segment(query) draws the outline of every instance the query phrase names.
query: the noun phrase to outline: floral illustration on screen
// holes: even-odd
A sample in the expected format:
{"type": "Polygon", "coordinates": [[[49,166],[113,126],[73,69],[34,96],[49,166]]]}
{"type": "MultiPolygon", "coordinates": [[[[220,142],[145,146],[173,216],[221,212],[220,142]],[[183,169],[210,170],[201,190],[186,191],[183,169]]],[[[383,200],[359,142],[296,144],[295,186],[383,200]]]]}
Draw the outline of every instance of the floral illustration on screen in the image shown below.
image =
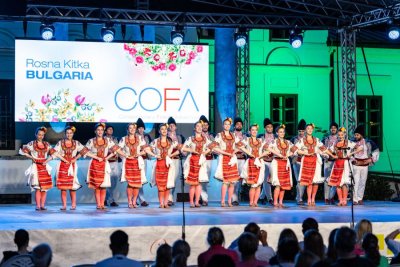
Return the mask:
{"type": "Polygon", "coordinates": [[[124,50],[128,53],[129,59],[133,61],[136,66],[142,65],[146,65],[154,71],[166,74],[169,72],[173,72],[180,68],[190,65],[201,60],[201,55],[204,48],[202,45],[190,45],[178,46],[172,45],[150,44],[124,43],[124,50]]]}
{"type": "MultiPolygon", "coordinates": [[[[25,106],[23,117],[19,117],[19,121],[25,121],[30,122],[30,121],[53,122],[95,122],[95,115],[101,112],[104,109],[98,104],[87,101],[86,97],[81,95],[72,96],[69,89],[62,89],[52,94],[42,95],[37,102],[31,99],[29,101],[25,106]]],[[[104,122],[107,121],[103,119],[100,121],[104,122]]]]}

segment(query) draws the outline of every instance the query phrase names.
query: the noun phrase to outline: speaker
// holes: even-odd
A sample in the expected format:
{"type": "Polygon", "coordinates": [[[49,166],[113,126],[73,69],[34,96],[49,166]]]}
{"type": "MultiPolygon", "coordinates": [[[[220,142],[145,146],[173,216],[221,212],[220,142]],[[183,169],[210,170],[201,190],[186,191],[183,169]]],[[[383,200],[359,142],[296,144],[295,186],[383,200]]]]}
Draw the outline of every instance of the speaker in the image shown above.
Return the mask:
{"type": "Polygon", "coordinates": [[[189,202],[189,193],[177,193],[177,202],[189,202]]]}
{"type": "Polygon", "coordinates": [[[26,14],[27,4],[27,0],[15,0],[11,1],[0,1],[0,15],[9,16],[25,16],[26,14]]]}
{"type": "Polygon", "coordinates": [[[0,194],[0,204],[31,204],[32,202],[32,198],[31,194],[0,194]]]}

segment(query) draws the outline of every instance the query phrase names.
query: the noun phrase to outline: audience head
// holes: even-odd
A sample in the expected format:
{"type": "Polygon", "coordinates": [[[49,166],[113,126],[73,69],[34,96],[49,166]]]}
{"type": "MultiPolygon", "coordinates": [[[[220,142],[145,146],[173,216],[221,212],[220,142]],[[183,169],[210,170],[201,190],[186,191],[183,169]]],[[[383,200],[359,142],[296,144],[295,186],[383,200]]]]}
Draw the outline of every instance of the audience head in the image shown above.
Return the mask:
{"type": "Polygon", "coordinates": [[[128,255],[129,247],[128,239],[128,235],[123,231],[121,230],[117,230],[111,234],[110,239],[111,242],[109,246],[111,250],[113,255],[119,254],[126,255],[124,256],[128,255]]]}
{"type": "Polygon", "coordinates": [[[27,247],[29,244],[29,234],[26,230],[22,229],[20,229],[15,232],[14,241],[14,242],[17,246],[18,250],[19,250],[24,247],[27,247]]]}
{"type": "Polygon", "coordinates": [[[287,239],[291,239],[296,241],[297,243],[298,241],[297,237],[293,230],[289,228],[286,228],[282,230],[279,237],[278,244],[280,240],[287,239]]]}
{"type": "Polygon", "coordinates": [[[224,235],[221,229],[217,227],[213,227],[209,229],[207,237],[207,241],[210,246],[217,245],[223,245],[225,242],[224,235]]]}
{"type": "Polygon", "coordinates": [[[179,254],[173,257],[173,258],[171,267],[187,267],[187,257],[183,254],[179,254]]]}
{"type": "Polygon", "coordinates": [[[172,266],[183,267],[187,265],[187,259],[190,255],[190,247],[188,243],[184,240],[178,240],[176,241],[175,241],[172,247],[172,257],[173,259],[172,266]]]}
{"type": "Polygon", "coordinates": [[[309,251],[305,250],[304,251],[300,251],[296,256],[295,259],[295,263],[294,267],[310,267],[312,266],[320,260],[316,255],[309,251]]]}
{"type": "Polygon", "coordinates": [[[337,231],[335,235],[335,239],[334,241],[335,247],[339,257],[339,254],[343,254],[352,253],[354,250],[356,242],[356,235],[355,231],[348,227],[342,227],[337,230],[337,231]]]}
{"type": "Polygon", "coordinates": [[[37,245],[32,251],[32,260],[34,264],[35,267],[49,267],[52,259],[52,251],[49,245],[44,243],[37,245]]]}
{"type": "Polygon", "coordinates": [[[220,266],[229,267],[234,267],[236,266],[235,263],[231,257],[227,255],[221,254],[217,254],[213,256],[212,256],[210,260],[208,262],[206,266],[207,267],[222,267],[220,266]]]}
{"type": "Polygon", "coordinates": [[[302,231],[304,235],[308,230],[309,230],[313,229],[317,231],[319,231],[318,227],[318,223],[315,219],[310,217],[310,218],[305,219],[302,224],[302,231]]]}
{"type": "Polygon", "coordinates": [[[380,259],[379,246],[378,239],[375,235],[371,233],[367,233],[363,238],[362,247],[365,252],[366,258],[368,258],[370,260],[377,266],[379,265],[380,259]]]}
{"type": "Polygon", "coordinates": [[[244,229],[244,232],[247,232],[252,233],[258,237],[260,233],[260,228],[256,223],[252,222],[248,223],[244,229]]]}
{"type": "Polygon", "coordinates": [[[329,242],[327,252],[327,258],[331,260],[332,262],[337,260],[337,254],[334,242],[335,240],[335,235],[338,230],[338,228],[331,230],[329,237],[329,242]]]}
{"type": "Polygon", "coordinates": [[[316,230],[311,229],[306,232],[304,236],[304,250],[307,250],[311,252],[321,260],[325,259],[324,258],[325,252],[323,240],[322,235],[316,230]]]}
{"type": "Polygon", "coordinates": [[[156,262],[155,266],[158,267],[166,267],[171,265],[172,261],[172,253],[171,246],[167,244],[163,244],[158,247],[156,255],[156,262]]]}
{"type": "Polygon", "coordinates": [[[362,220],[358,222],[355,226],[355,230],[357,234],[357,243],[361,244],[364,236],[365,235],[368,233],[372,233],[372,224],[369,220],[363,219],[362,220]]]}
{"type": "Polygon", "coordinates": [[[239,238],[238,243],[238,247],[242,257],[244,260],[249,258],[255,254],[258,248],[258,239],[256,235],[252,233],[248,232],[244,232],[239,238]]]}
{"type": "Polygon", "coordinates": [[[296,255],[299,251],[299,248],[298,241],[293,239],[284,238],[278,242],[277,256],[279,263],[293,263],[296,255]]]}

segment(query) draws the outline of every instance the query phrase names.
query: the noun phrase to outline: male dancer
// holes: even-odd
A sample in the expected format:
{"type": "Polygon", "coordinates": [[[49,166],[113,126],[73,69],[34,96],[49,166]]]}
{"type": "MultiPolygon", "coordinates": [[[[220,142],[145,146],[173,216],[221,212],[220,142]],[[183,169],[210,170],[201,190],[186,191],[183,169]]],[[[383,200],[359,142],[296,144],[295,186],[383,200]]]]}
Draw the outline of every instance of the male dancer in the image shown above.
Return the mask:
{"type": "MultiPolygon", "coordinates": [[[[147,145],[149,145],[151,143],[152,139],[149,134],[145,133],[145,125],[142,119],[140,118],[138,118],[136,123],[137,125],[137,131],[140,136],[145,140],[147,145]]],[[[143,189],[143,185],[139,190],[139,197],[138,197],[141,206],[145,207],[149,205],[145,198],[143,189]]],[[[146,154],[142,156],[144,160],[145,164],[145,170],[147,180],[150,181],[151,179],[152,172],[148,172],[147,170],[147,166],[149,163],[148,159],[147,154],[146,154]]]]}
{"type": "MultiPolygon", "coordinates": [[[[116,203],[115,195],[117,191],[118,193],[117,186],[120,179],[120,170],[118,162],[118,156],[116,153],[115,155],[111,157],[108,161],[111,169],[110,177],[111,183],[111,187],[107,188],[106,195],[106,200],[104,204],[108,206],[109,205],[113,207],[115,207],[119,206],[117,202],[116,203]]],[[[112,125],[107,125],[105,131],[105,133],[106,137],[110,138],[115,144],[118,144],[118,140],[113,134],[114,129],[112,125]]]]}
{"type": "MultiPolygon", "coordinates": [[[[174,205],[174,196],[175,190],[177,185],[180,185],[180,180],[182,171],[181,168],[181,161],[179,156],[176,156],[172,158],[173,164],[174,169],[175,167],[175,187],[170,190],[170,192],[168,204],[170,206],[174,205]]],[[[185,141],[185,139],[181,134],[177,134],[176,130],[177,130],[176,122],[174,118],[170,117],[167,122],[168,126],[168,137],[182,145],[185,141]]],[[[173,153],[177,150],[173,150],[173,152],[171,153],[173,153]]]]}
{"type": "MultiPolygon", "coordinates": [[[[198,120],[202,122],[203,129],[202,127],[203,135],[203,136],[207,138],[212,141],[214,140],[214,134],[210,133],[209,130],[209,122],[207,118],[203,115],[198,120]]],[[[208,206],[208,187],[209,183],[200,183],[202,187],[201,198],[201,204],[204,206],[208,206]]],[[[207,173],[210,180],[211,178],[211,170],[212,162],[214,158],[213,154],[210,151],[210,153],[206,155],[207,173]]]]}
{"type": "Polygon", "coordinates": [[[358,147],[362,147],[364,149],[354,155],[354,159],[352,160],[354,181],[353,198],[353,205],[364,205],[363,199],[367,177],[368,177],[368,167],[374,165],[379,159],[379,147],[371,140],[364,138],[365,134],[365,129],[361,125],[355,128],[354,134],[354,138],[356,143],[358,147]]]}
{"type": "MultiPolygon", "coordinates": [[[[242,140],[247,137],[246,136],[242,131],[243,127],[243,122],[241,118],[237,116],[234,120],[234,136],[240,140],[242,140]]],[[[241,184],[242,180],[240,179],[235,185],[234,192],[232,198],[232,205],[237,206],[239,205],[240,199],[241,184]]],[[[241,152],[236,152],[236,156],[238,160],[238,167],[239,175],[240,175],[244,166],[246,159],[245,153],[241,152]]]]}
{"type": "MultiPolygon", "coordinates": [[[[298,205],[303,205],[303,198],[305,187],[305,186],[300,185],[299,178],[300,169],[301,163],[301,157],[302,156],[298,155],[292,158],[292,167],[297,184],[296,189],[296,201],[298,205]]],[[[293,137],[291,141],[294,145],[302,139],[305,135],[306,121],[303,119],[301,119],[298,124],[297,131],[298,129],[298,135],[293,137]]]]}
{"type": "MultiPolygon", "coordinates": [[[[266,204],[268,200],[269,205],[273,205],[273,202],[271,190],[271,184],[269,183],[271,172],[271,163],[273,159],[273,155],[274,154],[270,153],[268,155],[263,158],[265,165],[265,172],[263,185],[262,192],[260,196],[261,202],[262,204],[266,204]]],[[[265,142],[264,147],[264,149],[267,149],[270,144],[274,141],[275,137],[273,133],[274,129],[272,121],[268,118],[264,118],[263,124],[265,132],[265,133],[257,137],[262,138],[263,142],[265,142]]]]}
{"type": "MultiPolygon", "coordinates": [[[[322,157],[324,157],[324,176],[325,180],[324,185],[324,191],[325,205],[334,204],[334,197],[336,192],[336,188],[328,185],[328,178],[330,177],[333,165],[334,165],[334,159],[330,157],[330,156],[326,154],[322,154],[322,157]]],[[[338,125],[335,121],[330,124],[330,134],[324,138],[322,140],[322,144],[323,143],[325,147],[329,149],[332,146],[336,144],[337,140],[338,125]]]]}

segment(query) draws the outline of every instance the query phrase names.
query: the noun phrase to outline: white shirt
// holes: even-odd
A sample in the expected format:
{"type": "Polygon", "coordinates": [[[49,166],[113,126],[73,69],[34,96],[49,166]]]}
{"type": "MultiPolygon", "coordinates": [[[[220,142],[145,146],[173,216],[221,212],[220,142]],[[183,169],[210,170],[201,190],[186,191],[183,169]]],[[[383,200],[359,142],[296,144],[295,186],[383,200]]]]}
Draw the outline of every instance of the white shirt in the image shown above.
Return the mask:
{"type": "MultiPolygon", "coordinates": [[[[264,261],[269,262],[270,259],[274,256],[275,256],[275,252],[274,252],[273,248],[272,248],[268,246],[259,245],[257,250],[255,254],[256,259],[260,261],[264,261]]],[[[238,247],[235,247],[234,249],[238,254],[239,258],[241,258],[241,254],[238,247]]]]}
{"type": "Polygon", "coordinates": [[[141,262],[130,259],[123,255],[119,254],[117,254],[112,257],[99,262],[94,266],[99,267],[144,267],[144,266],[141,262]]]}

